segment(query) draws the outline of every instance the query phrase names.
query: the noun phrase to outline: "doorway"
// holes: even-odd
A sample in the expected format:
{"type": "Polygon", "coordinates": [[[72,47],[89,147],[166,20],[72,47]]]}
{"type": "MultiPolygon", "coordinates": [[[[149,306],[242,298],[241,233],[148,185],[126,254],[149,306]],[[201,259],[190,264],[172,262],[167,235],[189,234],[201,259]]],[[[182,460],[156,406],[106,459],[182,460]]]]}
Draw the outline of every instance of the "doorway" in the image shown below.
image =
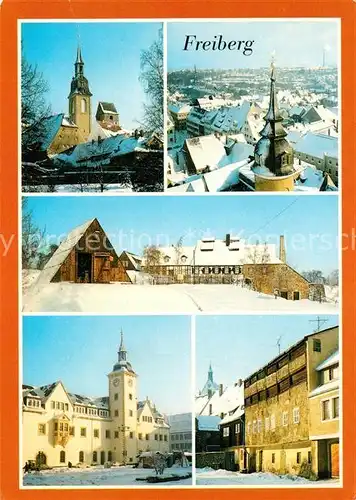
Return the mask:
{"type": "Polygon", "coordinates": [[[77,254],[77,277],[76,281],[80,283],[92,283],[92,254],[88,253],[81,252],[77,254]]]}
{"type": "Polygon", "coordinates": [[[100,461],[101,465],[104,465],[105,463],[105,451],[101,451],[100,457],[100,461]]]}
{"type": "Polygon", "coordinates": [[[280,294],[281,298],[287,299],[288,301],[288,292],[286,291],[281,291],[280,294]]]}
{"type": "Polygon", "coordinates": [[[262,472],[263,470],[263,450],[260,450],[259,453],[259,471],[262,472]]]}
{"type": "Polygon", "coordinates": [[[330,468],[331,477],[334,478],[338,478],[339,476],[339,444],[340,443],[337,442],[330,444],[330,463],[331,467],[330,468]]]}
{"type": "Polygon", "coordinates": [[[46,455],[42,452],[38,452],[37,456],[36,457],[36,464],[39,468],[42,465],[46,465],[46,461],[47,461],[46,455]]]}
{"type": "Polygon", "coordinates": [[[300,300],[300,292],[298,291],[294,291],[293,294],[293,300],[300,300]]]}

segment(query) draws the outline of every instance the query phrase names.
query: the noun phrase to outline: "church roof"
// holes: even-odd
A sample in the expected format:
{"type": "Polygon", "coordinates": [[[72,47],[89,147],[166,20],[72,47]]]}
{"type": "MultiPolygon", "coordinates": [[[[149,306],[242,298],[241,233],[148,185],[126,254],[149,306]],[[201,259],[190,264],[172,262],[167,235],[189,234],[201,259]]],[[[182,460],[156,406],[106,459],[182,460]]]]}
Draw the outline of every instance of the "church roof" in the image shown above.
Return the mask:
{"type": "Polygon", "coordinates": [[[100,107],[104,113],[111,113],[118,114],[117,110],[114,104],[109,102],[99,101],[98,105],[98,109],[100,107]]]}

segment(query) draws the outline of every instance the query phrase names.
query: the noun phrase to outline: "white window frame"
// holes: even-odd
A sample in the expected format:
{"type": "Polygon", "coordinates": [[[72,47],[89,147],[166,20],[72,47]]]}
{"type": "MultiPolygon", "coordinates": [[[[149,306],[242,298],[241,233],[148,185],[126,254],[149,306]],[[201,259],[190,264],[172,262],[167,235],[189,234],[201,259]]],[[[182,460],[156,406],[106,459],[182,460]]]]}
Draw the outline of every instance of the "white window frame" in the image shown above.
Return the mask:
{"type": "Polygon", "coordinates": [[[299,407],[295,407],[294,409],[293,407],[293,423],[295,424],[299,424],[300,422],[300,411],[299,407]]]}
{"type": "Polygon", "coordinates": [[[320,419],[322,423],[327,422],[338,420],[339,420],[339,416],[336,417],[334,415],[334,399],[339,398],[339,414],[340,416],[340,400],[339,395],[336,395],[331,397],[322,399],[320,402],[320,419]],[[329,407],[330,414],[330,418],[326,419],[323,419],[323,404],[325,401],[329,401],[330,409],[329,407]]]}
{"type": "Polygon", "coordinates": [[[270,429],[270,417],[265,417],[265,430],[267,433],[270,429]]]}
{"type": "Polygon", "coordinates": [[[230,428],[228,427],[224,427],[223,430],[223,437],[229,437],[230,433],[229,430],[230,432],[230,428]]]}
{"type": "Polygon", "coordinates": [[[288,426],[289,415],[288,411],[283,411],[282,416],[282,426],[284,427],[288,426]]]}
{"type": "Polygon", "coordinates": [[[262,432],[262,421],[263,420],[259,419],[257,421],[257,432],[260,433],[262,432]]]}
{"type": "Polygon", "coordinates": [[[272,414],[270,418],[270,427],[271,431],[275,431],[276,427],[276,423],[275,414],[272,414]]]}

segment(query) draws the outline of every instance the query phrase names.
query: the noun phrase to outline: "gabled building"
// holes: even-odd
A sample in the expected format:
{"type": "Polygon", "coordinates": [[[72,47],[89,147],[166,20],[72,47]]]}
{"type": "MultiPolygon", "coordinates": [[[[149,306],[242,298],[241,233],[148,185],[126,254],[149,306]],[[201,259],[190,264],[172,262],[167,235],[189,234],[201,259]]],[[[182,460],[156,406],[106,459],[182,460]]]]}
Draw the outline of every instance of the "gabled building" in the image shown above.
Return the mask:
{"type": "Polygon", "coordinates": [[[317,365],[313,374],[314,376],[310,378],[309,391],[309,402],[310,418],[309,437],[311,441],[312,455],[315,460],[315,467],[319,477],[339,477],[339,468],[340,456],[339,452],[340,440],[340,426],[339,422],[340,412],[340,376],[339,372],[340,354],[338,348],[328,357],[317,365]]]}
{"type": "Polygon", "coordinates": [[[101,123],[104,128],[115,128],[119,127],[119,114],[114,103],[108,102],[99,101],[96,113],[96,120],[101,123]]]}
{"type": "Polygon", "coordinates": [[[332,327],[306,336],[250,375],[244,382],[246,464],[249,472],[264,471],[298,474],[319,477],[338,473],[338,426],[339,409],[337,371],[332,372],[332,383],[323,388],[325,379],[319,374],[325,370],[337,368],[337,356],[335,352],[338,348],[339,327],[332,327]],[[325,419],[327,427],[332,419],[330,430],[320,434],[325,419]],[[323,405],[324,400],[330,401],[323,405]],[[326,397],[320,397],[324,393],[326,397]]]}
{"type": "Polygon", "coordinates": [[[95,218],[88,221],[72,230],[61,243],[44,267],[39,276],[37,283],[40,285],[55,282],[65,281],[77,283],[109,283],[110,281],[131,282],[115,250],[98,220],[95,218]]]}
{"type": "Polygon", "coordinates": [[[67,466],[70,461],[72,465],[80,464],[95,465],[107,462],[126,463],[137,463],[137,455],[143,450],[169,452],[169,426],[153,403],[147,400],[141,403],[137,401],[137,374],[128,359],[121,331],[121,339],[117,361],[108,375],[108,396],[98,397],[90,397],[68,392],[63,382],[59,381],[40,387],[23,384],[22,403],[22,462],[31,461],[40,466],[61,467],[67,466]]]}
{"type": "Polygon", "coordinates": [[[160,254],[159,261],[153,264],[142,261],[142,269],[153,276],[158,283],[183,283],[202,284],[206,283],[227,284],[235,283],[269,295],[275,295],[288,300],[297,300],[306,299],[323,301],[325,297],[324,285],[311,283],[291,267],[287,262],[284,237],[280,237],[279,252],[276,244],[248,244],[240,237],[228,234],[224,239],[218,239],[212,236],[203,238],[191,247],[159,247],[160,254]]]}

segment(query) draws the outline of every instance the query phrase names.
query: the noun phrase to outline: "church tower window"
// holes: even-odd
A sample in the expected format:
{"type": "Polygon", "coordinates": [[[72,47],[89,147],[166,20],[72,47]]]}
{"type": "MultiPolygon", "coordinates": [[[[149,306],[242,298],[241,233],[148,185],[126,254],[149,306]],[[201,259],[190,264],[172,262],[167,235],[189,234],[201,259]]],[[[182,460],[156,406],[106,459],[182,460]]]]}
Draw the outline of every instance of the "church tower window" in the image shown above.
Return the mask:
{"type": "Polygon", "coordinates": [[[63,450],[61,450],[60,455],[60,463],[65,463],[65,451],[63,450]]]}
{"type": "Polygon", "coordinates": [[[86,101],[83,97],[81,100],[81,112],[84,113],[88,110],[87,109],[86,101]]]}

